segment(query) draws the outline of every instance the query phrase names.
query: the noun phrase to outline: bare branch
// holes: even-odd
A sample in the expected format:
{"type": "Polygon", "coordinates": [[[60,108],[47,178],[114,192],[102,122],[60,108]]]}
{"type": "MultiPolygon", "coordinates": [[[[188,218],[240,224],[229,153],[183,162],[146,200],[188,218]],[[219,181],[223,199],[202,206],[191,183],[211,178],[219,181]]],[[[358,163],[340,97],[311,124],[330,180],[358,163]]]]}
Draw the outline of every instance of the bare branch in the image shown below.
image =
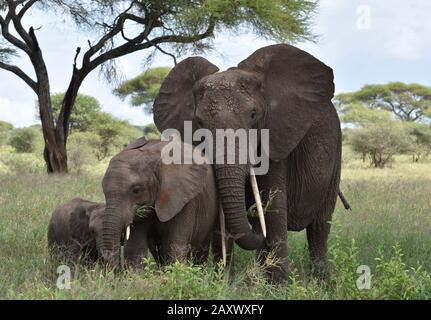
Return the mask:
{"type": "Polygon", "coordinates": [[[102,54],[93,60],[92,64],[94,68],[110,59],[118,58],[118,57],[154,46],[163,43],[192,43],[206,38],[213,35],[214,30],[215,26],[215,20],[211,16],[207,30],[203,33],[191,36],[185,36],[169,35],[161,36],[145,42],[141,43],[141,42],[148,37],[148,33],[151,31],[152,27],[149,27],[147,31],[142,33],[136,37],[132,41],[110,50],[102,54]]]}
{"type": "Polygon", "coordinates": [[[74,68],[76,68],[76,62],[81,50],[81,48],[79,47],[77,47],[76,52],[74,59],[74,68]]]}
{"type": "Polygon", "coordinates": [[[19,17],[16,13],[16,7],[19,3],[15,2],[12,0],[7,0],[8,6],[9,7],[8,14],[12,19],[13,24],[15,29],[18,33],[20,36],[29,47],[33,47],[34,44],[29,34],[24,28],[21,22],[21,17],[19,17]]]}
{"type": "Polygon", "coordinates": [[[14,65],[10,65],[0,61],[0,68],[11,72],[13,73],[23,80],[29,86],[36,92],[37,90],[37,83],[32,79],[18,67],[14,65]]]}
{"type": "Polygon", "coordinates": [[[12,35],[9,31],[9,24],[11,20],[11,18],[8,14],[4,19],[1,15],[0,18],[0,22],[1,32],[4,38],[10,43],[16,47],[22,50],[29,55],[32,53],[30,47],[24,42],[12,35]]]}
{"type": "Polygon", "coordinates": [[[163,49],[157,44],[153,42],[147,38],[145,39],[158,50],[164,54],[169,56],[173,59],[174,63],[174,65],[177,65],[177,61],[175,55],[166,51],[163,49]]]}
{"type": "Polygon", "coordinates": [[[18,13],[18,16],[21,20],[24,15],[36,2],[41,1],[39,0],[31,0],[29,1],[28,1],[18,13]]]}

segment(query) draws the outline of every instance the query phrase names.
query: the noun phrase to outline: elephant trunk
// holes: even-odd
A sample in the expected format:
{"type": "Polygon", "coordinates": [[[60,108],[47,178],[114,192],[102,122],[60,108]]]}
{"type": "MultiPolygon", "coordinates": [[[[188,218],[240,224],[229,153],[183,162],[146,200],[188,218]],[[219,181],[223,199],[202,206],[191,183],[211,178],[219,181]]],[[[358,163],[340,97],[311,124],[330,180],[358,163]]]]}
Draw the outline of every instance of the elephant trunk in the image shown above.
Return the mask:
{"type": "Polygon", "coordinates": [[[101,234],[97,236],[97,246],[100,253],[104,262],[109,266],[115,268],[119,267],[120,257],[121,235],[122,235],[123,225],[121,219],[120,210],[118,206],[112,205],[107,205],[102,220],[103,222],[102,227],[101,234]]]}
{"type": "Polygon", "coordinates": [[[229,234],[234,237],[236,243],[242,248],[248,250],[254,250],[263,247],[264,243],[264,239],[262,235],[253,232],[246,216],[245,193],[245,183],[248,172],[248,165],[241,165],[235,164],[231,165],[227,164],[216,164],[215,169],[216,177],[218,185],[218,189],[226,220],[226,228],[229,234]]]}

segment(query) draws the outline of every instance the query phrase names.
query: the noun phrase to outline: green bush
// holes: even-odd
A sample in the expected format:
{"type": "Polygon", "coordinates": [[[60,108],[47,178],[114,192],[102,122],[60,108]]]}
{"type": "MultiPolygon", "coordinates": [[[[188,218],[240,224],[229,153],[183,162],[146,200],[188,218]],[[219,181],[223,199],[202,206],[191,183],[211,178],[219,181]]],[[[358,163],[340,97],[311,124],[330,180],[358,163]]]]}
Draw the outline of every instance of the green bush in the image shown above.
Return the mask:
{"type": "Polygon", "coordinates": [[[6,145],[10,138],[10,135],[13,129],[13,125],[7,122],[0,120],[0,146],[2,146],[6,145]]]}
{"type": "Polygon", "coordinates": [[[9,140],[9,144],[19,153],[29,153],[34,152],[36,148],[35,149],[37,138],[37,133],[35,129],[31,127],[27,128],[14,129],[9,140]]]}
{"type": "Polygon", "coordinates": [[[45,171],[45,164],[41,156],[31,153],[16,153],[9,149],[2,149],[0,152],[0,174],[17,174],[36,173],[40,173],[45,171]]]}
{"type": "Polygon", "coordinates": [[[147,139],[160,139],[161,134],[160,133],[154,123],[151,123],[144,126],[143,131],[144,137],[147,139]]]}
{"type": "Polygon", "coordinates": [[[412,150],[414,143],[412,136],[409,133],[407,128],[404,124],[397,122],[388,122],[390,123],[371,124],[349,131],[349,141],[354,151],[363,155],[363,157],[368,156],[371,166],[378,168],[383,168],[389,163],[393,161],[393,156],[397,154],[403,154],[412,150]]]}
{"type": "Polygon", "coordinates": [[[413,162],[417,162],[426,157],[431,153],[431,125],[425,124],[411,123],[408,127],[410,135],[411,135],[414,141],[413,150],[412,148],[413,154],[413,162]]]}
{"type": "Polygon", "coordinates": [[[97,160],[97,153],[101,143],[101,138],[97,134],[88,132],[77,132],[70,135],[68,141],[67,147],[68,157],[68,163],[70,170],[75,172],[80,173],[88,166],[94,165],[97,160]]]}

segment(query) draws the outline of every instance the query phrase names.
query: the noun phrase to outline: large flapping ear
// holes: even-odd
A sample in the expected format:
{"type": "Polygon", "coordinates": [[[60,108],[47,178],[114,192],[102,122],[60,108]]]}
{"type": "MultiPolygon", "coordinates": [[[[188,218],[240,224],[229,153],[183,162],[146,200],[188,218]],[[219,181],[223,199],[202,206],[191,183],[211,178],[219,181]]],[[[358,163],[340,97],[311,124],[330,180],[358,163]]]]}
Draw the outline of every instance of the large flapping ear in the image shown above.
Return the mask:
{"type": "Polygon", "coordinates": [[[184,164],[166,164],[161,161],[159,175],[160,182],[159,190],[155,205],[155,210],[159,220],[163,222],[167,221],[171,219],[182,210],[187,203],[198,195],[203,189],[206,182],[207,166],[204,164],[192,164],[192,155],[190,151],[196,150],[190,145],[183,143],[181,143],[184,152],[185,150],[184,164]]]}
{"type": "Polygon", "coordinates": [[[193,86],[197,81],[206,76],[214,73],[219,70],[216,66],[205,59],[201,57],[191,57],[182,61],[175,66],[167,76],[162,84],[153,106],[154,122],[160,132],[162,132],[166,129],[176,129],[183,135],[184,121],[190,121],[193,119],[194,105],[193,86]]]}
{"type": "Polygon", "coordinates": [[[256,72],[262,74],[264,81],[263,85],[265,98],[268,110],[266,120],[266,126],[269,130],[270,141],[269,150],[270,159],[277,160],[285,158],[294,149],[304,136],[318,115],[329,105],[334,93],[333,73],[331,69],[313,56],[293,46],[285,44],[278,44],[265,47],[258,50],[238,65],[239,69],[256,72]]]}
{"type": "Polygon", "coordinates": [[[135,149],[137,149],[147,144],[149,141],[147,140],[143,137],[142,137],[132,142],[123,149],[123,151],[135,149]]]}

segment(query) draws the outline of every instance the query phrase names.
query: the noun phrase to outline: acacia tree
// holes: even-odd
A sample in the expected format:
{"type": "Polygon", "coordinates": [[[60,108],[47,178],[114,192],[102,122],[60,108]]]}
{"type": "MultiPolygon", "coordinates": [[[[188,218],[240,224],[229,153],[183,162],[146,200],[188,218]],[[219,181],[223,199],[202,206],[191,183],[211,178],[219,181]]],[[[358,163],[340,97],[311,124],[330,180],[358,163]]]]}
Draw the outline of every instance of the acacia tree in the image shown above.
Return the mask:
{"type": "Polygon", "coordinates": [[[37,95],[40,116],[45,144],[44,156],[49,173],[67,173],[67,163],[66,144],[70,118],[77,94],[85,78],[94,70],[100,66],[100,70],[109,80],[116,74],[114,59],[138,51],[152,48],[167,54],[166,45],[178,55],[183,54],[191,50],[196,51],[211,48],[211,40],[216,31],[224,29],[251,31],[268,39],[291,42],[296,40],[313,39],[309,29],[310,20],[317,4],[317,0],[276,0],[272,1],[254,0],[238,0],[234,1],[216,0],[44,0],[0,0],[0,23],[2,39],[0,46],[0,68],[11,72],[23,80],[37,95]],[[56,9],[58,16],[67,14],[88,36],[88,46],[81,56],[82,48],[78,47],[73,61],[71,78],[57,119],[55,119],[51,104],[49,76],[37,35],[40,31],[32,26],[25,26],[23,19],[31,10],[42,10],[46,12],[56,9]],[[35,80],[18,66],[11,64],[10,58],[19,52],[26,54],[30,60],[36,76],[35,80]]]}
{"type": "Polygon", "coordinates": [[[117,96],[124,100],[125,99],[130,96],[130,102],[132,106],[143,106],[144,111],[148,114],[153,114],[152,105],[154,100],[158,93],[163,81],[170,71],[171,67],[157,67],[155,68],[151,68],[131,79],[122,82],[113,92],[117,96]]]}
{"type": "MultiPolygon", "coordinates": [[[[419,122],[424,120],[431,119],[431,87],[427,87],[419,84],[407,84],[399,82],[392,82],[387,84],[371,85],[366,85],[359,91],[348,93],[343,93],[336,96],[335,103],[341,113],[345,115],[354,115],[351,111],[358,111],[358,104],[362,105],[363,107],[379,111],[385,110],[391,112],[396,119],[404,121],[419,122]]],[[[373,114],[379,116],[384,116],[384,113],[373,114]]]]}

